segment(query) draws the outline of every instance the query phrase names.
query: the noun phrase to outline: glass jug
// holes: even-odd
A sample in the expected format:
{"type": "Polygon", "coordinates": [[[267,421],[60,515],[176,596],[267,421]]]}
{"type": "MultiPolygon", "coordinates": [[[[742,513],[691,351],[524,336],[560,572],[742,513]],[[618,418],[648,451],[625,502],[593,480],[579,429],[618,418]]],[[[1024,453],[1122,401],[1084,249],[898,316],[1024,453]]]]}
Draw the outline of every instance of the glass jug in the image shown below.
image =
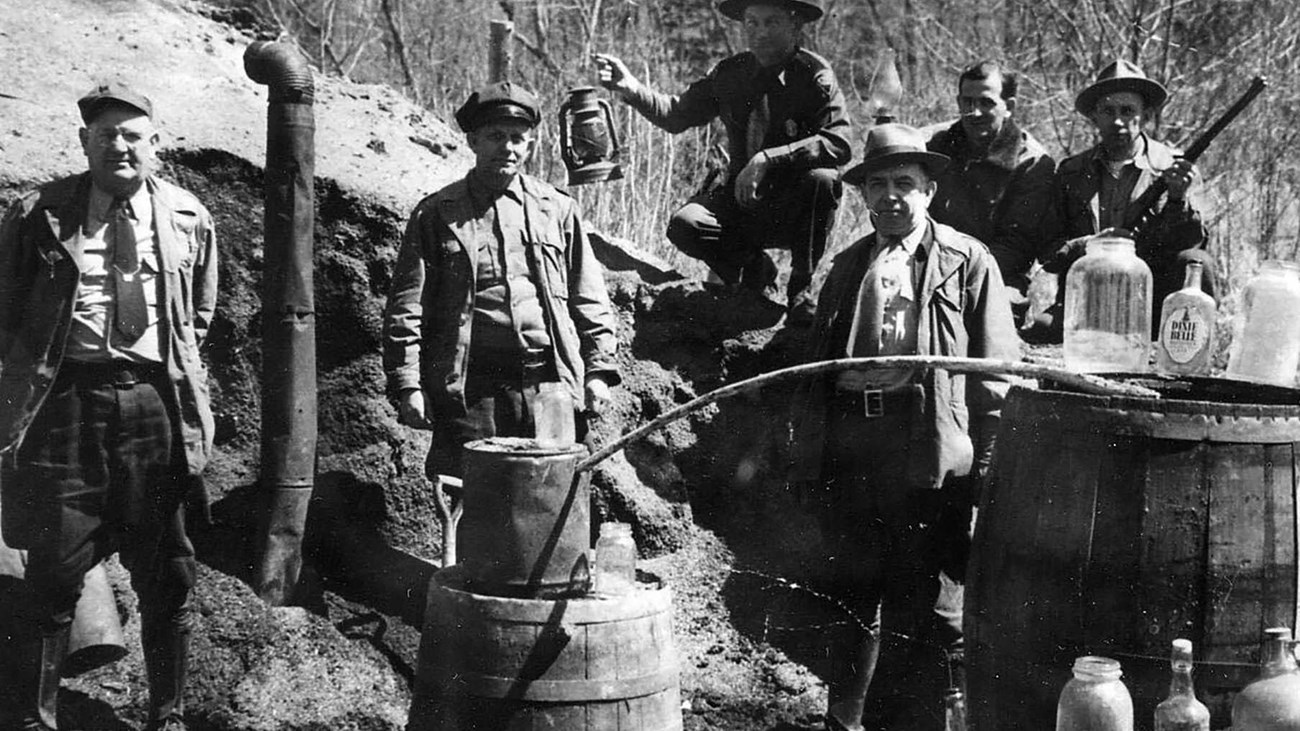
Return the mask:
{"type": "Polygon", "coordinates": [[[1245,687],[1234,699],[1231,716],[1233,731],[1300,731],[1300,673],[1292,646],[1291,630],[1285,627],[1266,629],[1259,678],[1245,687]]]}
{"type": "Polygon", "coordinates": [[[1265,260],[1259,271],[1244,288],[1236,320],[1226,376],[1233,379],[1291,387],[1295,383],[1297,367],[1300,363],[1300,265],[1289,261],[1265,260]]]}
{"type": "Polygon", "coordinates": [[[1072,265],[1067,273],[1064,306],[1063,356],[1067,367],[1080,372],[1146,372],[1151,351],[1152,275],[1148,265],[1137,256],[1133,240],[1112,235],[1098,235],[1087,242],[1086,254],[1072,265]]]}

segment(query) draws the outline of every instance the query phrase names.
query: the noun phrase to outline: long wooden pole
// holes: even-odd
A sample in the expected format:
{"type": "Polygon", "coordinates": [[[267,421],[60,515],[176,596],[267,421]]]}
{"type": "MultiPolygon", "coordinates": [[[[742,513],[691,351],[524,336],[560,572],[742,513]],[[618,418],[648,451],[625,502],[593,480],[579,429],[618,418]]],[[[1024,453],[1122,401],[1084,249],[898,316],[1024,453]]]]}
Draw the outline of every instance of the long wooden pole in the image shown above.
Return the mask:
{"type": "Polygon", "coordinates": [[[1031,378],[1048,378],[1092,395],[1160,398],[1156,390],[1047,365],[951,356],[891,356],[881,357],[835,359],[792,366],[756,376],[719,388],[668,411],[653,420],[606,445],[578,464],[575,471],[587,470],[624,448],[627,444],[686,416],[710,404],[729,397],[757,390],[773,383],[842,370],[874,370],[904,368],[939,368],[955,372],[1007,375],[1031,378]]]}

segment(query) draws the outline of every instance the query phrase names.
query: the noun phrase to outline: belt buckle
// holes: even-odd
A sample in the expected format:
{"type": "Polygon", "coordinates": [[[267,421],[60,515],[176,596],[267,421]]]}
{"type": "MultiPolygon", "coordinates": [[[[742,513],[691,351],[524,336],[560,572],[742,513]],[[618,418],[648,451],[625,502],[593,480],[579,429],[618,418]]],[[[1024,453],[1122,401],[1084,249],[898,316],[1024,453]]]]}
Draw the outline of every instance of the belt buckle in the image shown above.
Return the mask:
{"type": "Polygon", "coordinates": [[[864,410],[864,416],[867,418],[876,418],[885,415],[884,393],[882,389],[870,389],[862,391],[864,410]]]}
{"type": "Polygon", "coordinates": [[[113,387],[120,389],[128,389],[133,387],[139,383],[139,379],[133,370],[127,369],[120,369],[114,374],[113,387]]]}

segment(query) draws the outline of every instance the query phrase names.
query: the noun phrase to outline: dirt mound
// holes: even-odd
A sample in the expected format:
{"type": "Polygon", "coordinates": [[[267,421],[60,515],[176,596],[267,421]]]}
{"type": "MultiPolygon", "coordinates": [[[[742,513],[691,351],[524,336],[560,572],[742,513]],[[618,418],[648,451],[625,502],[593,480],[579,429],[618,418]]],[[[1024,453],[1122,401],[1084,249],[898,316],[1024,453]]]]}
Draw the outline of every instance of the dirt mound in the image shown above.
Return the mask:
{"type": "MultiPolygon", "coordinates": [[[[73,100],[99,78],[121,75],[154,97],[163,124],[165,175],[196,193],[216,217],[221,254],[221,299],[206,349],[218,419],[218,454],[206,477],[215,502],[212,524],[194,531],[204,569],[198,594],[203,616],[188,696],[190,720],[197,729],[401,728],[413,678],[425,584],[440,559],[441,537],[423,466],[427,437],[398,426],[383,396],[379,320],[405,215],[419,197],[461,174],[470,160],[457,134],[390,90],[318,79],[315,260],[319,382],[319,468],[309,530],[301,609],[267,609],[248,590],[261,495],[258,488],[262,178],[266,92],[243,76],[241,58],[252,19],[220,16],[237,28],[193,12],[195,6],[174,2],[53,0],[40,6],[1,0],[0,52],[16,71],[0,87],[0,143],[8,163],[0,173],[0,203],[26,187],[82,168],[73,100]]],[[[817,536],[783,487],[784,423],[791,391],[785,386],[714,405],[636,444],[598,467],[593,480],[597,518],[630,521],[648,567],[671,582],[688,729],[811,728],[824,701],[823,686],[802,664],[816,661],[815,637],[794,635],[790,622],[815,624],[838,611],[788,577],[809,575],[816,566],[817,536]],[[792,619],[810,600],[819,619],[792,619]]],[[[625,246],[601,249],[610,284],[620,321],[620,361],[626,378],[611,412],[595,425],[599,441],[607,441],[721,384],[798,361],[803,333],[787,330],[771,303],[675,279],[625,246]]],[[[132,652],[124,661],[71,682],[64,710],[90,728],[130,728],[144,719],[145,695],[130,588],[118,577],[132,652]]]]}

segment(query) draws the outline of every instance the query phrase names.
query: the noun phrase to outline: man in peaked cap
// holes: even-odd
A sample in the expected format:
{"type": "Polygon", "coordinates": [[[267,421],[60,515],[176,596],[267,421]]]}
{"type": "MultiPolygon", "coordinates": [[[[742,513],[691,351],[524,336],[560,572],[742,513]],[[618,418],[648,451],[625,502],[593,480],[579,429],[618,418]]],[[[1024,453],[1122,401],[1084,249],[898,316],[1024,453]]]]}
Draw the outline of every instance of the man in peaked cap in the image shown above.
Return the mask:
{"type": "Polygon", "coordinates": [[[141,634],[150,695],[148,729],[184,730],[182,697],[193,616],[190,595],[196,576],[195,552],[185,528],[185,499],[193,493],[213,445],[213,419],[199,350],[213,316],[217,290],[217,253],[212,218],[196,197],[155,175],[157,140],[150,99],[128,86],[116,82],[99,85],[77,102],[85,126],[79,133],[89,172],[50,183],[18,200],[0,226],[0,451],[5,543],[29,550],[26,576],[37,597],[42,636],[35,680],[19,728],[56,729],[60,667],[85,572],[117,550],[140,600],[141,634]]]}
{"type": "MultiPolygon", "coordinates": [[[[848,638],[833,645],[827,729],[862,729],[863,710],[881,650],[881,607],[890,611],[891,631],[918,639],[917,646],[961,648],[961,599],[974,501],[990,461],[1007,380],[998,376],[967,376],[940,370],[851,370],[805,382],[793,402],[790,480],[819,515],[829,551],[834,593],[857,615],[848,638]]],[[[810,361],[849,357],[932,355],[1018,360],[1019,348],[997,263],[981,242],[933,220],[927,211],[937,191],[935,179],[949,163],[947,156],[927,151],[922,133],[903,124],[882,124],[869,130],[863,162],[845,172],[844,181],[860,189],[876,230],[836,256],[818,302],[808,351],[810,361]]],[[[937,705],[943,685],[936,685],[933,700],[937,705]]]]}
{"type": "MultiPolygon", "coordinates": [[[[1122,59],[1108,65],[1100,71],[1095,82],[1076,95],[1075,109],[1093,123],[1099,138],[1095,146],[1061,162],[1055,175],[1052,200],[1045,223],[1047,246],[1040,258],[1047,272],[1063,275],[1072,263],[1082,255],[1088,238],[1106,229],[1123,229],[1130,207],[1155,181],[1162,179],[1168,187],[1149,222],[1136,235],[1137,251],[1153,271],[1154,322],[1159,323],[1159,306],[1166,295],[1182,287],[1187,262],[1198,261],[1204,266],[1203,289],[1213,294],[1213,259],[1205,249],[1207,232],[1191,199],[1199,174],[1195,165],[1179,157],[1180,152],[1144,133],[1143,126],[1164,104],[1169,94],[1161,84],[1149,78],[1136,66],[1122,59]]],[[[1057,304],[1021,331],[1028,340],[1060,342],[1062,330],[1060,313],[1064,287],[1059,287],[1057,304]]]]}
{"type": "Polygon", "coordinates": [[[426,471],[436,483],[440,475],[461,476],[461,447],[470,440],[497,436],[534,437],[533,397],[548,384],[558,384],[577,407],[592,413],[607,405],[610,387],[617,384],[615,321],[601,271],[572,198],[521,170],[537,144],[534,130],[540,119],[537,97],[516,85],[503,81],[478,89],[454,115],[476,157],[469,174],[420,201],[411,215],[396,262],[384,318],[384,361],[389,393],[403,425],[434,431],[426,471]]]}
{"type": "Polygon", "coordinates": [[[838,169],[851,158],[844,99],[828,61],[798,45],[804,24],[819,19],[824,11],[812,0],[723,0],[717,7],[728,18],[742,22],[749,50],[725,59],[678,96],[663,95],[640,83],[617,57],[595,54],[601,84],[611,89],[654,124],[673,134],[720,118],[727,132],[729,163],[724,184],[698,194],[672,216],[666,235],[680,250],[707,263],[723,281],[762,291],[773,282],[776,271],[764,248],[790,248],[793,262],[785,300],[794,316],[811,312],[809,284],[826,245],[840,197],[838,169]]]}

